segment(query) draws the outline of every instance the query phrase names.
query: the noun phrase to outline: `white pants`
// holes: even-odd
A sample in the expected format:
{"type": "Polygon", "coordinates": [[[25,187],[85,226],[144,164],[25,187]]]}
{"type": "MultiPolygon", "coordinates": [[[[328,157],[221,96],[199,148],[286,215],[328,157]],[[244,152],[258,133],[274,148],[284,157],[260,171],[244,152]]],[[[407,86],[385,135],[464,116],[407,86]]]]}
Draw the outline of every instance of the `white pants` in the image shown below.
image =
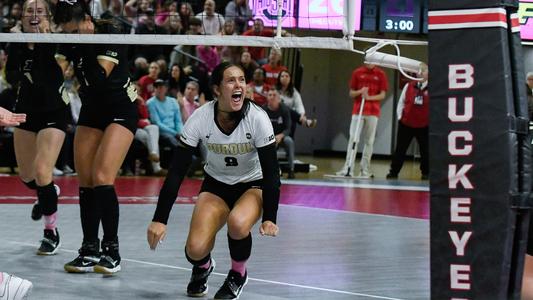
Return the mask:
{"type": "MultiPolygon", "coordinates": [[[[155,154],[159,156],[159,126],[151,124],[146,126],[143,128],[137,128],[134,138],[138,140],[146,146],[150,154],[155,154]]],[[[155,172],[161,169],[159,162],[158,163],[152,162],[152,166],[155,172]]]]}
{"type": "Polygon", "coordinates": [[[347,148],[347,153],[343,171],[346,171],[351,163],[351,172],[353,172],[355,161],[349,162],[353,154],[353,159],[355,160],[355,156],[352,152],[358,150],[351,148],[357,136],[359,142],[358,144],[362,142],[364,146],[360,165],[361,167],[361,175],[370,175],[370,163],[373,152],[373,147],[378,120],[378,116],[366,116],[352,115],[352,118],[350,126],[350,135],[347,148]],[[356,132],[358,119],[361,118],[361,123],[359,126],[359,132],[356,132]]]}

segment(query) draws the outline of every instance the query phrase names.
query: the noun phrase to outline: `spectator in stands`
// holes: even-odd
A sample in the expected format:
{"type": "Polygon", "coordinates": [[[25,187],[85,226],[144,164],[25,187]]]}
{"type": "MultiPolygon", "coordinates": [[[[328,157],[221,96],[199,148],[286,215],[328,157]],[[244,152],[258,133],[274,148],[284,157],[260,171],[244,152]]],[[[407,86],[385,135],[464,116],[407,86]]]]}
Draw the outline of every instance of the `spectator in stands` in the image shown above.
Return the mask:
{"type": "Polygon", "coordinates": [[[390,170],[386,177],[388,179],[397,179],[404,162],[406,152],[413,138],[416,138],[419,145],[421,160],[420,168],[422,175],[422,180],[427,180],[429,175],[428,145],[429,135],[428,127],[429,125],[429,96],[427,87],[428,83],[428,65],[421,63],[419,75],[424,81],[412,81],[406,84],[403,89],[398,101],[397,110],[398,125],[396,150],[391,161],[390,170]]]}
{"type": "Polygon", "coordinates": [[[277,48],[271,48],[270,55],[269,53],[268,63],[263,65],[262,67],[265,71],[266,75],[265,80],[266,83],[272,86],[275,86],[277,82],[278,76],[281,71],[286,71],[289,69],[281,63],[282,54],[281,50],[277,48]]]}
{"type": "Polygon", "coordinates": [[[180,65],[174,64],[171,66],[168,83],[169,87],[168,92],[168,96],[178,99],[180,99],[183,97],[183,93],[185,89],[186,82],[188,82],[188,76],[184,72],[180,65]]]}
{"type": "Polygon", "coordinates": [[[187,2],[183,2],[180,4],[179,15],[183,28],[183,32],[181,33],[187,33],[185,32],[189,30],[190,20],[190,19],[194,17],[194,14],[191,5],[187,2]]]}
{"type": "Polygon", "coordinates": [[[290,137],[291,123],[291,119],[289,110],[281,101],[279,91],[273,89],[268,91],[267,104],[263,105],[263,108],[267,113],[272,123],[275,135],[276,145],[284,148],[286,153],[289,166],[288,179],[295,179],[294,170],[294,158],[295,148],[293,139],[290,137]]]}
{"type": "Polygon", "coordinates": [[[160,70],[158,78],[165,80],[167,80],[169,75],[168,71],[168,67],[167,62],[165,58],[165,56],[161,56],[156,59],[156,63],[158,64],[160,70]]]}
{"type": "Polygon", "coordinates": [[[150,0],[128,0],[124,6],[124,10],[127,16],[132,23],[134,27],[136,27],[143,22],[143,19],[138,17],[145,15],[149,11],[154,11],[154,8],[150,0]]]}
{"type": "MultiPolygon", "coordinates": [[[[220,53],[221,61],[227,61],[233,63],[239,63],[242,50],[242,47],[238,46],[224,46],[220,47],[217,47],[220,53]]],[[[224,25],[221,35],[235,36],[238,34],[235,30],[235,24],[233,20],[227,20],[224,25]]]]}
{"type": "MultiPolygon", "coordinates": [[[[276,34],[273,30],[264,28],[264,23],[262,19],[258,18],[254,20],[253,28],[248,30],[243,33],[244,36],[255,36],[272,37],[276,34]]],[[[252,59],[256,61],[260,65],[265,64],[267,61],[265,52],[265,48],[261,47],[248,47],[247,51],[251,53],[252,59]]]]}
{"type": "Polygon", "coordinates": [[[160,134],[160,138],[163,142],[171,145],[175,149],[178,145],[178,139],[181,134],[183,127],[183,123],[181,117],[181,112],[176,99],[171,97],[166,96],[168,87],[166,81],[159,79],[154,82],[155,91],[155,95],[147,101],[148,108],[151,122],[159,127],[160,134]]]}
{"type": "Polygon", "coordinates": [[[261,68],[257,68],[254,72],[253,81],[248,84],[249,87],[253,88],[253,100],[257,105],[262,106],[267,103],[267,99],[268,91],[273,88],[264,81],[265,77],[265,71],[261,68]]]}
{"type": "Polygon", "coordinates": [[[220,57],[216,48],[212,46],[196,45],[196,52],[198,57],[203,63],[199,65],[200,70],[210,75],[214,69],[220,62],[220,57]]]}
{"type": "Polygon", "coordinates": [[[134,67],[132,77],[132,81],[138,81],[142,76],[147,75],[149,70],[149,66],[148,62],[145,57],[140,56],[140,57],[135,58],[134,63],[134,67]]]}
{"type": "Polygon", "coordinates": [[[181,21],[181,20],[178,14],[172,14],[174,15],[170,15],[167,19],[167,23],[166,30],[167,28],[169,34],[175,35],[182,34],[183,32],[183,27],[181,21]]]}
{"type": "MultiPolygon", "coordinates": [[[[18,2],[13,2],[10,7],[9,9],[9,13],[4,17],[5,24],[5,28],[8,29],[8,30],[16,26],[21,26],[22,8],[22,1],[18,2]]],[[[8,32],[7,30],[5,31],[8,32]]]]}
{"type": "Polygon", "coordinates": [[[236,28],[237,33],[243,33],[248,26],[247,24],[250,19],[251,21],[253,14],[248,4],[248,0],[232,0],[226,5],[225,10],[225,20],[230,22],[230,20],[234,21],[236,28]]]}
{"type": "MultiPolygon", "coordinates": [[[[193,59],[190,57],[196,57],[196,47],[193,45],[176,45],[170,55],[170,65],[178,64],[186,69],[193,64],[193,59]]],[[[199,18],[193,17],[189,21],[189,29],[185,34],[192,35],[201,35],[201,28],[202,24],[199,18]]]]}
{"type": "Polygon", "coordinates": [[[149,66],[149,73],[146,75],[140,78],[138,84],[139,84],[140,92],[141,97],[145,100],[147,100],[152,97],[154,92],[154,88],[153,83],[159,78],[160,70],[159,64],[156,63],[158,62],[152,62],[149,66]]]}
{"type": "MultiPolygon", "coordinates": [[[[155,18],[153,10],[149,9],[139,16],[141,20],[145,20],[138,25],[135,31],[136,34],[168,34],[168,31],[163,27],[159,26],[155,24],[155,18]]],[[[153,61],[161,56],[168,55],[165,51],[166,47],[163,45],[136,45],[135,50],[136,56],[141,56],[145,57],[149,61],[153,61]]]]}
{"type": "Polygon", "coordinates": [[[200,106],[199,99],[199,84],[195,81],[189,81],[186,86],[185,92],[183,97],[177,99],[180,107],[182,118],[183,123],[185,123],[195,110],[200,106]]]}
{"type": "Polygon", "coordinates": [[[150,117],[146,103],[144,99],[139,95],[135,101],[137,105],[139,115],[139,119],[137,125],[137,129],[135,135],[135,139],[140,141],[148,150],[148,159],[151,163],[153,173],[157,175],[162,175],[163,173],[162,169],[159,162],[160,161],[159,144],[159,127],[155,125],[150,122],[150,117]]]}
{"type": "Polygon", "coordinates": [[[255,71],[259,66],[252,58],[250,52],[246,51],[242,51],[240,59],[240,63],[239,64],[244,71],[245,75],[246,82],[251,82],[255,71]]]}
{"type": "Polygon", "coordinates": [[[276,89],[280,91],[282,102],[290,109],[292,122],[291,135],[294,139],[295,127],[297,123],[303,126],[312,128],[316,126],[317,120],[315,119],[308,119],[305,112],[305,108],[300,94],[294,86],[290,72],[285,70],[280,72],[278,78],[276,85],[276,89]]]}
{"type": "Polygon", "coordinates": [[[206,0],[204,4],[204,11],[196,15],[202,22],[202,33],[208,35],[214,35],[219,34],[222,30],[225,21],[223,16],[215,12],[215,0],[206,0]]]}
{"type": "Polygon", "coordinates": [[[178,6],[176,1],[172,0],[166,0],[163,5],[162,10],[158,11],[155,20],[156,25],[163,27],[168,27],[169,16],[173,16],[178,15],[177,8],[178,6]]]}
{"type": "Polygon", "coordinates": [[[10,86],[6,79],[6,70],[5,68],[7,60],[7,56],[5,51],[4,49],[0,49],[0,93],[1,93],[5,90],[10,88],[10,86]]]}

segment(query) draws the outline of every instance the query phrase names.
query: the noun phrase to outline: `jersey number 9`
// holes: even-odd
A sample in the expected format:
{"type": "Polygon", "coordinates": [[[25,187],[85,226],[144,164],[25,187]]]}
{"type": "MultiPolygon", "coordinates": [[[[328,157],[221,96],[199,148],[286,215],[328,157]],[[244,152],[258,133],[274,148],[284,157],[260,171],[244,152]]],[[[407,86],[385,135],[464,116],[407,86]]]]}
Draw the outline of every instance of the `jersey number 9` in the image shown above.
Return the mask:
{"type": "Polygon", "coordinates": [[[226,166],[238,166],[238,162],[236,158],[234,157],[226,156],[228,157],[225,157],[226,166]]]}

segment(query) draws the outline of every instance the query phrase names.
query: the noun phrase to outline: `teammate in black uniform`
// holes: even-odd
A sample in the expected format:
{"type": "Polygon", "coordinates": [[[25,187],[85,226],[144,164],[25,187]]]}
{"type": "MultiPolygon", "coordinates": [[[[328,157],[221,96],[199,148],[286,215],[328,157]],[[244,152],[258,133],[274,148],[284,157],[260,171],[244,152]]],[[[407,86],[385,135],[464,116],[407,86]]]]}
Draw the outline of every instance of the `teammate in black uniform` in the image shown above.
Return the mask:
{"type": "Polygon", "coordinates": [[[266,113],[259,107],[244,97],[246,86],[244,72],[239,66],[228,63],[222,63],[215,68],[212,74],[212,80],[218,100],[210,102],[197,109],[187,121],[180,139],[181,144],[176,151],[175,156],[160,193],[157,207],[153,220],[148,229],[147,238],[151,249],[155,249],[157,245],[166,235],[166,224],[181,183],[190,165],[195,148],[201,143],[208,148],[205,168],[206,176],[193,212],[184,254],[194,267],[187,289],[188,296],[199,297],[207,294],[207,280],[216,265],[210,254],[213,249],[217,232],[226,224],[228,229],[228,241],[232,265],[224,284],[215,295],[215,299],[237,299],[247,281],[246,262],[250,256],[252,245],[251,228],[262,215],[262,223],[259,230],[261,235],[275,236],[278,232],[276,221],[279,197],[279,168],[277,162],[275,140],[271,123],[266,113]]]}
{"type": "MultiPolygon", "coordinates": [[[[9,45],[6,72],[7,81],[18,90],[17,101],[15,109],[16,113],[26,113],[28,121],[18,126],[14,133],[14,142],[19,174],[23,182],[29,187],[37,191],[38,201],[32,212],[32,218],[38,221],[44,213],[44,237],[37,252],[40,255],[52,255],[56,253],[60,244],[60,238],[56,227],[58,192],[54,185],[52,172],[63,143],[69,114],[68,101],[63,101],[58,91],[63,81],[63,75],[54,58],[57,46],[53,44],[13,43],[9,45]]],[[[50,8],[45,0],[26,0],[23,6],[22,31],[31,33],[50,32],[50,8]]]]}
{"type": "MultiPolygon", "coordinates": [[[[115,178],[133,139],[137,122],[137,108],[133,102],[136,98],[136,91],[129,78],[126,47],[122,45],[61,45],[55,58],[64,70],[71,61],[75,68],[75,72],[81,84],[79,91],[82,105],[74,142],[75,163],[80,183],[80,211],[83,234],[83,240],[78,257],[64,265],[66,272],[88,272],[93,271],[105,274],[113,274],[121,270],[118,237],[119,207],[114,185],[115,178]],[[98,236],[100,219],[104,233],[101,246],[103,252],[100,257],[98,236]]],[[[64,32],[85,34],[104,33],[122,33],[119,23],[112,20],[95,21],[91,18],[89,8],[84,0],[65,0],[57,3],[54,19],[57,24],[61,26],[64,32]]]]}

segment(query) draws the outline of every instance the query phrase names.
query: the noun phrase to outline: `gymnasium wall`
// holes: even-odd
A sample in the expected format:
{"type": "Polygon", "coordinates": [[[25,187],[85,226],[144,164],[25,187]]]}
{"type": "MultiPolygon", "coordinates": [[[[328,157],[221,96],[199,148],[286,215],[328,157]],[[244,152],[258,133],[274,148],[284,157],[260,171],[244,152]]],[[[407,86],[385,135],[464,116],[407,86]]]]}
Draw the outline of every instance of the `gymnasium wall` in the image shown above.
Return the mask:
{"type": "MultiPolygon", "coordinates": [[[[315,150],[346,151],[349,127],[353,102],[348,96],[349,86],[348,86],[352,71],[363,63],[363,56],[359,54],[343,51],[307,49],[302,49],[302,62],[304,69],[301,92],[307,115],[318,119],[318,126],[313,129],[304,128],[298,125],[296,135],[296,152],[303,154],[310,154],[315,150]]],[[[393,122],[393,106],[395,101],[393,94],[398,85],[395,78],[396,71],[389,69],[384,69],[389,79],[390,88],[386,99],[382,103],[382,114],[379,121],[374,148],[374,153],[387,155],[391,154],[391,149],[393,122]]],[[[427,62],[427,47],[407,47],[403,46],[401,50],[403,56],[427,62]]],[[[383,52],[390,52],[388,48],[383,52]]],[[[397,94],[400,94],[401,90],[397,90],[397,94]]]]}

